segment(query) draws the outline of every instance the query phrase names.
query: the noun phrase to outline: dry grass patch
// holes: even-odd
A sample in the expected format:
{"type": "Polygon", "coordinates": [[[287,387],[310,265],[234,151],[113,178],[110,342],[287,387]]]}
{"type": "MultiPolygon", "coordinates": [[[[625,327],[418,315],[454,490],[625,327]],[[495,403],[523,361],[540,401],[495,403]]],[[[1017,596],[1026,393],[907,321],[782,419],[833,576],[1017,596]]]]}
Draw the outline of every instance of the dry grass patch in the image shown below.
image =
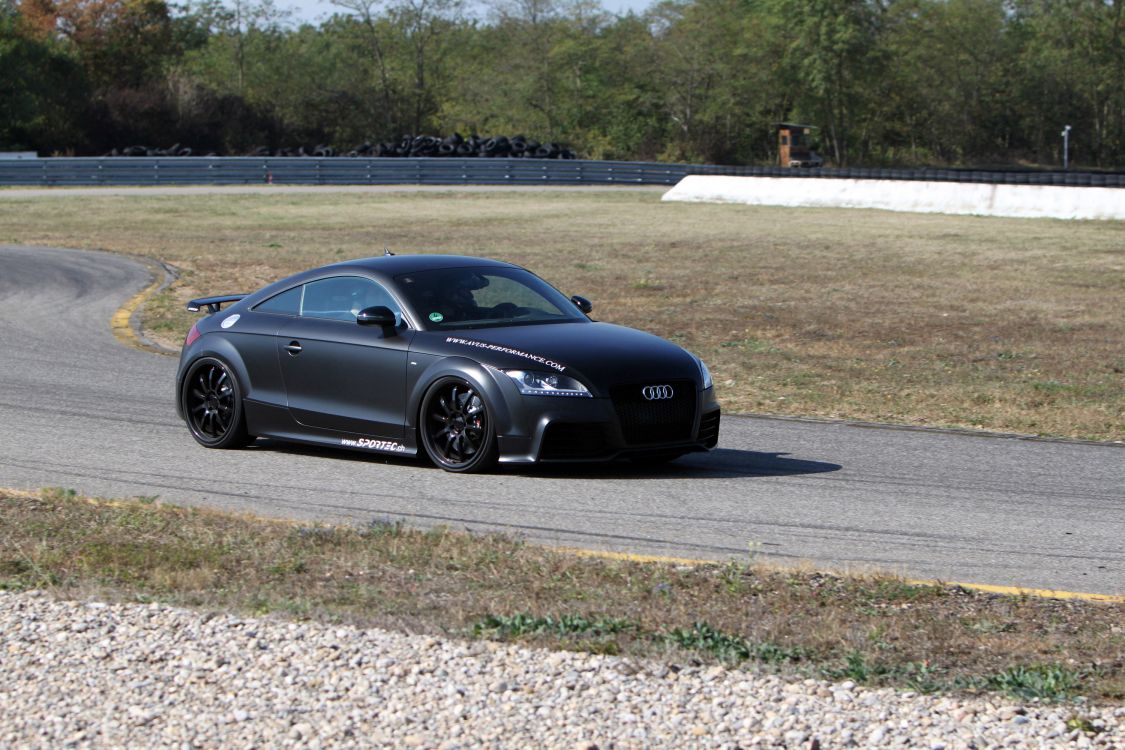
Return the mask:
{"type": "Polygon", "coordinates": [[[395,523],[358,528],[295,524],[164,505],[151,498],[117,502],[88,501],[62,489],[36,494],[0,493],[0,589],[48,588],[61,595],[165,603],[215,610],[342,622],[448,636],[498,638],[536,645],[665,660],[673,667],[714,662],[925,691],[998,690],[1026,698],[1065,699],[1078,695],[1125,702],[1125,605],[998,596],[936,586],[921,586],[886,577],[838,577],[812,572],[776,571],[741,563],[692,567],[583,558],[525,544],[508,536],[413,530],[395,523]]]}
{"type": "Polygon", "coordinates": [[[0,240],[142,253],[173,263],[184,273],[178,285],[147,306],[145,325],[158,337],[178,345],[191,320],[181,303],[194,295],[244,291],[316,264],[396,250],[486,255],[524,264],[567,292],[592,297],[598,318],[653,331],[698,352],[711,366],[726,410],[956,426],[1105,440],[1125,439],[1125,222],[1078,222],[942,216],[854,210],[809,210],[721,205],[662,204],[654,192],[283,194],[83,197],[0,201],[0,240]]]}

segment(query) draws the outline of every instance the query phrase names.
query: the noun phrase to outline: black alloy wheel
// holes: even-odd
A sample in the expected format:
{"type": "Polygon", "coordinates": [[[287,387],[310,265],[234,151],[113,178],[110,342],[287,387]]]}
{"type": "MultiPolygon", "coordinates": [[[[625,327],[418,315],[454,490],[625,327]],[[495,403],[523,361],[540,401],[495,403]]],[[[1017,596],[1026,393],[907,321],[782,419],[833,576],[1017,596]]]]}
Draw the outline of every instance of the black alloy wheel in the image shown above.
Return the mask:
{"type": "Polygon", "coordinates": [[[485,400],[474,386],[458,378],[444,378],[433,385],[424,398],[421,410],[420,429],[423,446],[431,460],[442,469],[453,472],[477,472],[490,468],[496,461],[496,440],[485,400]]]}
{"type": "Polygon", "coordinates": [[[211,448],[228,448],[244,446],[248,441],[243,410],[241,390],[237,380],[230,368],[218,359],[207,357],[199,360],[190,368],[182,386],[182,400],[183,412],[193,438],[202,445],[211,448]]]}

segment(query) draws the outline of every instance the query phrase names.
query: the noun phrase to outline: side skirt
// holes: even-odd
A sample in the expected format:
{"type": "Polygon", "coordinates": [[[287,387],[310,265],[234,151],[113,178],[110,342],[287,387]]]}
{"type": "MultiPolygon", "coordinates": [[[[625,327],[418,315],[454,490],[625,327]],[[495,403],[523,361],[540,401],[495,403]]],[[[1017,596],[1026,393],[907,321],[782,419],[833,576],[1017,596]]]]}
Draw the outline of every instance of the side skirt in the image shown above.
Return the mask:
{"type": "Polygon", "coordinates": [[[412,457],[418,454],[417,446],[404,441],[392,440],[374,436],[339,431],[321,430],[302,426],[294,420],[287,408],[246,399],[244,403],[249,433],[254,436],[316,446],[336,448],[366,453],[412,457]]]}

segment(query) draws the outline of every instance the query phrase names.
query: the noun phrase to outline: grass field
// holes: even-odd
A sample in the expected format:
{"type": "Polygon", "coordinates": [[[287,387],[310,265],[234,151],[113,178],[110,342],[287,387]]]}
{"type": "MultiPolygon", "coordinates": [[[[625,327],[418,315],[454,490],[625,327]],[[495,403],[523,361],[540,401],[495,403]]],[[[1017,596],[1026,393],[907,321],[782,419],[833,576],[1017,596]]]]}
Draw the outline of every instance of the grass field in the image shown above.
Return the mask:
{"type": "Polygon", "coordinates": [[[95,503],[58,489],[35,494],[0,493],[0,589],[47,589],[60,595],[131,601],[155,601],[212,610],[356,624],[455,637],[512,640],[531,645],[660,659],[675,665],[715,663],[923,691],[1000,691],[1021,699],[1065,700],[1080,695],[1116,702],[1125,701],[1125,604],[1002,596],[905,582],[891,577],[836,577],[813,572],[768,570],[750,561],[695,567],[582,558],[526,544],[507,536],[476,536],[439,529],[423,532],[388,523],[359,528],[301,525],[160,504],[152,498],[95,503]]]}
{"type": "Polygon", "coordinates": [[[193,295],[246,291],[311,265],[392,251],[450,252],[495,257],[526,265],[566,292],[593,298],[596,318],[649,330],[697,352],[710,364],[725,410],[963,427],[1102,440],[1125,440],[1125,223],[998,219],[830,209],[808,210],[720,205],[661,204],[655,192],[603,192],[143,195],[26,199],[4,197],[0,203],[0,241],[117,250],[159,258],[180,268],[180,282],[145,308],[145,327],[159,338],[178,345],[191,319],[181,304],[193,295]]]}

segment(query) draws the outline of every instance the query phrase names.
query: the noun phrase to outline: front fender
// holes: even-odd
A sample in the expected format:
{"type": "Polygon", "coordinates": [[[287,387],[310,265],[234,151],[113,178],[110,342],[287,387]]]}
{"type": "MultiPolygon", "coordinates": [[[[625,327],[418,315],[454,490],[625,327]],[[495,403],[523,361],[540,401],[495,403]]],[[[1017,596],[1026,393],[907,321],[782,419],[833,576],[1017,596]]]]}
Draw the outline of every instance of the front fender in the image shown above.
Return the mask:
{"type": "MultiPolygon", "coordinates": [[[[409,435],[417,429],[422,400],[432,384],[441,378],[449,376],[464,379],[476,388],[481,395],[490,414],[497,434],[503,434],[509,430],[511,422],[511,416],[508,404],[498,382],[490,369],[473,360],[457,357],[433,357],[410,387],[405,416],[405,429],[409,435]]],[[[421,363],[421,355],[412,354],[410,358],[421,363]]]]}

